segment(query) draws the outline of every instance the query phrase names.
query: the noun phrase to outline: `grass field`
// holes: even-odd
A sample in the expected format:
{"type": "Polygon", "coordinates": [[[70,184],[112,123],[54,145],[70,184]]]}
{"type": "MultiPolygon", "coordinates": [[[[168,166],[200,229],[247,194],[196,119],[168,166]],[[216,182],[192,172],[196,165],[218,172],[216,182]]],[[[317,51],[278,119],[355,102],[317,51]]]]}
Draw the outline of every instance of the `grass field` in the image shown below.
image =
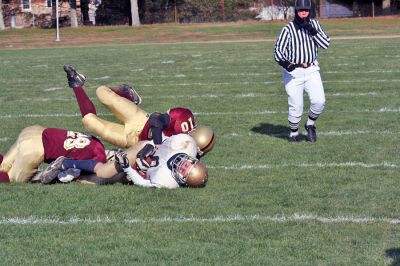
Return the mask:
{"type": "Polygon", "coordinates": [[[3,48],[0,52],[0,153],[4,154],[24,127],[34,124],[84,131],[75,99],[67,85],[62,66],[67,63],[73,64],[89,78],[86,87],[100,114],[107,119],[114,119],[95,98],[94,89],[100,85],[134,84],[143,97],[143,109],[149,112],[164,111],[175,105],[188,106],[195,112],[198,124],[213,126],[218,136],[216,148],[203,160],[209,166],[210,178],[205,189],[155,190],[129,186],[87,186],[74,183],[63,185],[12,184],[0,185],[0,265],[333,265],[400,265],[400,213],[398,185],[400,162],[399,148],[400,78],[400,38],[340,39],[351,35],[366,36],[367,29],[376,37],[400,33],[398,20],[388,20],[389,28],[378,19],[326,21],[328,33],[333,36],[330,49],[320,52],[319,60],[327,98],[326,110],[317,122],[319,140],[316,144],[303,143],[293,144],[287,142],[287,100],[280,77],[280,69],[273,59],[273,41],[252,41],[250,33],[244,39],[242,33],[253,27],[263,29],[263,38],[275,39],[284,23],[261,24],[208,25],[208,29],[201,25],[192,25],[185,36],[185,27],[166,25],[169,31],[179,31],[180,40],[188,43],[156,44],[157,39],[151,33],[164,26],[147,26],[140,29],[150,38],[134,45],[112,44],[113,35],[105,28],[98,29],[96,38],[109,41],[91,44],[87,28],[62,32],[83,41],[57,48],[13,49],[4,43],[23,44],[36,48],[30,41],[41,34],[48,35],[49,31],[12,31],[0,32],[3,48]],[[222,29],[232,42],[202,42],[192,34],[197,27],[208,36],[217,36],[222,29]]]}

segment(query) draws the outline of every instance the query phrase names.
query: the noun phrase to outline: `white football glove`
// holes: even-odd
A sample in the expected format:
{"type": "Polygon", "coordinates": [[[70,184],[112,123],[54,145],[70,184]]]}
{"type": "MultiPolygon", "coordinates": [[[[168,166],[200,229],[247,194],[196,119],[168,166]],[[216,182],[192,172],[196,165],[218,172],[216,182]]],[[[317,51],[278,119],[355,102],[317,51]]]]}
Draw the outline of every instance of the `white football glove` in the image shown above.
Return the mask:
{"type": "Polygon", "coordinates": [[[156,147],[153,145],[149,143],[148,143],[138,152],[136,160],[136,169],[144,173],[148,170],[147,169],[151,167],[156,165],[156,162],[151,159],[151,158],[154,154],[156,151],[156,147]],[[150,162],[148,162],[148,160],[150,157],[150,162]]]}
{"type": "Polygon", "coordinates": [[[123,172],[125,168],[127,168],[130,166],[129,161],[127,157],[126,151],[125,153],[124,151],[120,151],[116,153],[114,157],[115,157],[115,159],[114,163],[115,167],[118,172],[123,172]]]}

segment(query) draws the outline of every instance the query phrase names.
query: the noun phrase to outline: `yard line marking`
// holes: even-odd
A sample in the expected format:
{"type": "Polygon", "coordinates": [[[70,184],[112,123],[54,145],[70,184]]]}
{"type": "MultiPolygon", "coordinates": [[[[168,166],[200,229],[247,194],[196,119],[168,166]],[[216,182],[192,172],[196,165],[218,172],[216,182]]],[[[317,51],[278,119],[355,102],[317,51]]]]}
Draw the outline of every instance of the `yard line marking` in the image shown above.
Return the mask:
{"type": "Polygon", "coordinates": [[[58,87],[52,87],[50,88],[49,88],[42,90],[46,92],[60,90],[66,90],[64,88],[58,87]]]}
{"type": "MultiPolygon", "coordinates": [[[[262,84],[266,85],[275,84],[282,84],[282,80],[278,80],[274,81],[253,81],[231,82],[224,82],[206,83],[202,82],[188,83],[174,83],[146,84],[142,84],[137,87],[158,87],[156,88],[163,87],[182,87],[205,86],[220,86],[224,85],[228,86],[235,85],[247,85],[262,84]]],[[[374,83],[385,83],[396,82],[394,83],[400,82],[400,79],[365,79],[363,80],[324,80],[323,83],[364,83],[368,82],[369,83],[373,82],[374,83]]]]}
{"type": "MultiPolygon", "coordinates": [[[[399,70],[370,70],[368,71],[355,71],[351,73],[361,74],[376,73],[396,73],[400,72],[399,70]]],[[[349,72],[339,71],[324,71],[324,74],[346,74],[349,72]]],[[[347,64],[340,64],[343,65],[349,65],[347,64]]],[[[339,65],[338,63],[337,65],[339,65]]]]}
{"type": "MultiPolygon", "coordinates": [[[[143,96],[142,99],[155,99],[159,98],[164,99],[169,98],[173,99],[178,98],[190,99],[203,98],[218,98],[222,97],[229,98],[250,98],[267,97],[276,96],[280,97],[283,96],[287,96],[282,92],[263,93],[255,92],[245,92],[247,93],[231,94],[217,94],[185,95],[175,95],[177,96],[169,95],[164,95],[156,97],[149,97],[143,96]]],[[[366,96],[385,96],[380,93],[373,91],[369,92],[355,93],[342,92],[330,93],[324,93],[328,96],[335,97],[350,97],[355,96],[353,97],[366,96]]],[[[34,98],[29,97],[15,100],[13,101],[17,102],[38,101],[40,102],[47,101],[51,101],[76,102],[76,98],[52,98],[38,97],[34,98]]],[[[52,89],[56,90],[59,88],[52,88],[52,89]]],[[[49,92],[50,90],[44,90],[49,92]]]]}
{"type": "MultiPolygon", "coordinates": [[[[385,130],[383,131],[368,131],[359,130],[355,131],[329,131],[323,132],[325,131],[319,131],[318,135],[329,136],[340,136],[357,135],[378,134],[383,134],[388,135],[397,134],[397,132],[393,132],[385,130]]],[[[248,132],[247,134],[243,134],[235,132],[230,132],[232,133],[227,133],[223,135],[220,135],[220,137],[242,137],[246,136],[257,137],[265,137],[266,135],[274,137],[287,136],[287,132],[283,133],[260,133],[248,132]]]]}
{"type": "Polygon", "coordinates": [[[105,76],[101,77],[93,78],[93,80],[101,80],[110,79],[110,76],[105,76]]]}
{"type": "MultiPolygon", "coordinates": [[[[289,112],[285,111],[281,111],[265,110],[263,111],[259,111],[237,112],[195,112],[194,115],[212,116],[217,115],[254,115],[275,114],[286,114],[289,112]]],[[[393,112],[395,113],[400,112],[400,108],[396,109],[389,108],[385,107],[384,107],[377,110],[373,110],[367,109],[361,110],[343,111],[331,110],[323,111],[326,113],[386,113],[393,112]]]]}
{"type": "Polygon", "coordinates": [[[178,223],[193,223],[216,222],[221,223],[240,222],[268,221],[277,223],[300,222],[309,222],[330,223],[334,224],[341,223],[353,223],[357,224],[361,223],[366,224],[392,224],[396,225],[400,224],[400,218],[377,217],[361,216],[357,217],[351,216],[321,216],[309,214],[296,213],[289,216],[280,215],[270,216],[266,216],[258,214],[252,215],[240,215],[240,214],[224,216],[204,217],[188,216],[190,217],[160,217],[138,218],[133,217],[126,219],[111,218],[107,216],[104,217],[84,218],[73,217],[64,219],[54,218],[40,218],[31,216],[26,218],[22,217],[0,217],[0,224],[9,225],[38,225],[49,224],[62,225],[85,224],[91,224],[98,223],[102,224],[115,223],[124,223],[128,224],[143,223],[178,223]]]}
{"type": "MultiPolygon", "coordinates": [[[[383,131],[365,131],[359,130],[357,131],[329,131],[323,132],[325,131],[320,131],[318,134],[322,136],[340,136],[357,135],[380,134],[391,135],[398,134],[397,132],[383,131]]],[[[233,138],[249,136],[254,137],[266,137],[264,136],[276,137],[287,136],[287,133],[277,133],[273,134],[267,133],[258,133],[248,132],[247,134],[243,134],[235,132],[231,132],[233,133],[228,133],[221,135],[219,135],[219,138],[233,138]]],[[[10,137],[2,137],[1,139],[0,137],[0,142],[5,142],[11,139],[10,137]]]]}
{"type": "MultiPolygon", "coordinates": [[[[178,42],[174,41],[154,42],[141,42],[135,43],[133,42],[122,44],[121,47],[140,46],[147,46],[152,45],[156,46],[161,45],[161,46],[168,45],[179,45],[196,44],[200,45],[207,44],[213,44],[236,43],[248,43],[271,42],[276,42],[276,38],[256,38],[252,39],[247,38],[247,39],[222,40],[218,40],[188,41],[182,41],[178,42]]],[[[335,36],[331,37],[331,40],[349,40],[351,41],[365,39],[391,39],[400,38],[400,35],[393,34],[395,35],[376,35],[354,36],[335,36]]],[[[14,48],[12,44],[11,44],[6,47],[10,50],[23,50],[27,48],[18,47],[14,48]]],[[[48,56],[45,58],[62,58],[62,56],[48,56]]],[[[47,49],[56,49],[63,48],[65,47],[50,47],[47,49]]],[[[73,47],[87,47],[84,45],[79,45],[73,47]]],[[[29,48],[32,49],[43,49],[41,48],[29,48]]],[[[105,45],[110,45],[106,43],[105,45]]],[[[114,50],[113,48],[109,50],[114,50]]]]}
{"type": "MultiPolygon", "coordinates": [[[[0,118],[37,118],[56,117],[81,117],[81,114],[77,113],[70,114],[60,113],[53,113],[51,114],[26,114],[10,115],[12,114],[1,115],[0,118]]],[[[104,114],[103,115],[102,113],[97,115],[101,116],[113,116],[113,114],[104,114]]]]}
{"type": "Polygon", "coordinates": [[[400,165],[384,161],[384,162],[372,164],[361,162],[325,163],[310,163],[276,164],[265,164],[261,165],[251,164],[236,165],[228,166],[208,165],[209,169],[235,170],[254,170],[263,169],[284,168],[293,167],[316,168],[391,168],[395,169],[400,168],[400,165]]]}
{"type": "MultiPolygon", "coordinates": [[[[227,115],[255,115],[278,114],[286,114],[289,112],[285,111],[263,110],[264,111],[232,112],[194,112],[194,115],[206,116],[227,115]]],[[[62,113],[54,113],[50,114],[48,113],[46,114],[20,114],[16,115],[8,114],[0,115],[0,119],[4,119],[27,118],[35,118],[56,117],[81,117],[81,114],[77,113],[68,114],[62,113]]],[[[377,110],[372,110],[368,109],[360,110],[342,111],[330,110],[325,111],[325,113],[396,113],[400,112],[400,108],[394,109],[386,107],[383,107],[377,110]]],[[[103,117],[113,116],[113,114],[107,113],[98,113],[99,117],[105,116],[103,117]]]]}

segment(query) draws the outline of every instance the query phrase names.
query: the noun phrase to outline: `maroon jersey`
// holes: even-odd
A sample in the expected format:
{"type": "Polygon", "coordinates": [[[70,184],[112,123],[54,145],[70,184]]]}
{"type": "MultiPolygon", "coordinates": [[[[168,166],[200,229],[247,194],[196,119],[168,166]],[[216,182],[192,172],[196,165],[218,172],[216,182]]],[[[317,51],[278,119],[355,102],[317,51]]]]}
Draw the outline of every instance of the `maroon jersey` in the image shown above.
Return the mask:
{"type": "MultiPolygon", "coordinates": [[[[177,107],[169,109],[168,113],[170,117],[170,121],[168,125],[163,129],[163,134],[168,137],[174,135],[182,133],[187,134],[195,128],[195,119],[193,113],[189,109],[181,107],[177,107]]],[[[146,140],[151,140],[152,138],[149,121],[147,121],[142,131],[139,136],[139,141],[146,140]]]]}
{"type": "Polygon", "coordinates": [[[106,162],[106,155],[104,145],[97,138],[77,132],[56,128],[46,128],[42,134],[42,139],[44,148],[45,156],[45,162],[49,163],[53,161],[60,156],[64,156],[71,159],[80,160],[96,160],[102,162],[106,162]]]}

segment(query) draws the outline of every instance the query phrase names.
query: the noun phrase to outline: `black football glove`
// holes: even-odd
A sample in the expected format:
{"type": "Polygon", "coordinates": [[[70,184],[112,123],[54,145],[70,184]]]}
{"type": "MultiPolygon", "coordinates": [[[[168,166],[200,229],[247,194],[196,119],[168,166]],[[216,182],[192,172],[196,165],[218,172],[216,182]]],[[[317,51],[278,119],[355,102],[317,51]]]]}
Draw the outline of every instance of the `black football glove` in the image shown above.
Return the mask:
{"type": "Polygon", "coordinates": [[[128,168],[130,165],[129,166],[129,161],[125,152],[121,151],[120,151],[115,154],[115,159],[114,164],[117,171],[118,172],[123,172],[124,168],[128,168]]]}
{"type": "Polygon", "coordinates": [[[143,172],[146,172],[148,168],[149,168],[154,165],[153,164],[148,162],[147,159],[147,158],[152,156],[156,151],[156,147],[151,144],[148,143],[139,151],[137,155],[136,162],[137,169],[143,172]]]}
{"type": "Polygon", "coordinates": [[[315,29],[311,23],[312,22],[308,20],[304,20],[304,21],[301,25],[301,27],[307,30],[311,36],[313,36],[317,35],[318,31],[315,29]]]}
{"type": "Polygon", "coordinates": [[[288,61],[280,61],[279,64],[289,72],[292,72],[296,67],[296,65],[292,63],[291,63],[288,61]]]}

